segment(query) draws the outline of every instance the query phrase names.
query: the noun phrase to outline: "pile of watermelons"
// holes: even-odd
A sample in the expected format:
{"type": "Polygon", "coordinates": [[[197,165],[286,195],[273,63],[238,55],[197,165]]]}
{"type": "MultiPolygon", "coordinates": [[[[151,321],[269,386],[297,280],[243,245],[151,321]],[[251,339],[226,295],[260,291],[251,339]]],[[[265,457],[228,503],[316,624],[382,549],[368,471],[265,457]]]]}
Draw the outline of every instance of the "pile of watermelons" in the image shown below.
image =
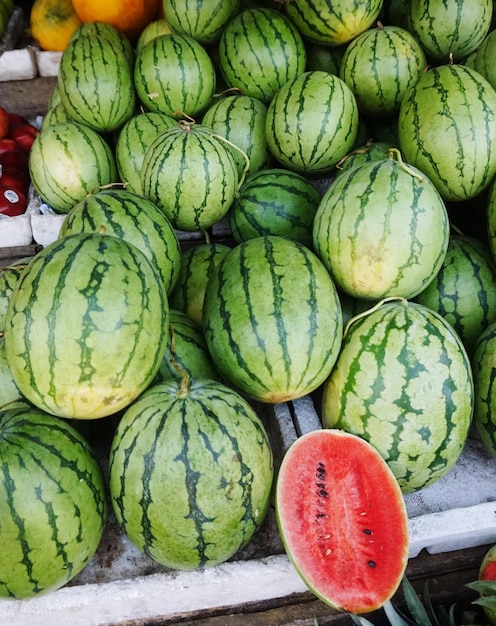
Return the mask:
{"type": "Polygon", "coordinates": [[[494,356],[496,349],[496,44],[492,0],[408,0],[255,2],[235,0],[164,2],[164,18],[145,31],[135,47],[109,23],[83,23],[62,55],[58,82],[30,156],[30,178],[39,197],[56,212],[67,214],[58,240],[24,263],[1,271],[0,414],[0,596],[27,597],[60,587],[82,570],[97,548],[107,515],[106,489],[116,517],[133,543],[158,563],[181,570],[208,567],[233,557],[256,533],[270,504],[275,462],[265,427],[253,403],[274,404],[313,394],[324,427],[285,457],[275,494],[282,540],[310,588],[339,609],[366,613],[392,596],[406,568],[408,537],[402,494],[430,485],[451,470],[469,436],[479,436],[496,455],[494,356]],[[108,459],[108,484],[79,426],[86,420],[104,421],[116,419],[108,459]],[[211,234],[218,224],[226,223],[232,238],[219,243],[211,234]],[[200,245],[186,247],[180,233],[205,233],[200,245]]]}

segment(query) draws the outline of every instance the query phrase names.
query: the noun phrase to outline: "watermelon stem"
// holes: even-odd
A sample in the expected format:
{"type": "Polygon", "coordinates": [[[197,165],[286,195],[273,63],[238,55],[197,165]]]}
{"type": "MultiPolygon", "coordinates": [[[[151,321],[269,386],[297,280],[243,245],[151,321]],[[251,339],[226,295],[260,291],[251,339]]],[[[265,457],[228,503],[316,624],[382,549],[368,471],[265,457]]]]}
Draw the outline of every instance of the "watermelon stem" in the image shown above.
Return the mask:
{"type": "Polygon", "coordinates": [[[250,167],[250,160],[247,154],[240,148],[226,138],[218,134],[214,133],[212,136],[226,143],[230,146],[236,150],[241,153],[245,161],[245,165],[242,172],[238,182],[238,193],[244,181],[247,173],[250,167]]]}
{"type": "Polygon", "coordinates": [[[384,304],[391,301],[399,301],[408,304],[408,300],[402,296],[390,296],[383,299],[378,302],[373,306],[366,310],[356,315],[349,319],[344,329],[343,334],[343,339],[347,334],[351,325],[358,320],[369,315],[377,310],[384,304]]]}
{"type": "Polygon", "coordinates": [[[395,159],[405,171],[415,178],[420,182],[424,182],[424,177],[418,172],[414,170],[406,164],[402,157],[399,149],[392,147],[388,149],[388,159],[395,159]]]}

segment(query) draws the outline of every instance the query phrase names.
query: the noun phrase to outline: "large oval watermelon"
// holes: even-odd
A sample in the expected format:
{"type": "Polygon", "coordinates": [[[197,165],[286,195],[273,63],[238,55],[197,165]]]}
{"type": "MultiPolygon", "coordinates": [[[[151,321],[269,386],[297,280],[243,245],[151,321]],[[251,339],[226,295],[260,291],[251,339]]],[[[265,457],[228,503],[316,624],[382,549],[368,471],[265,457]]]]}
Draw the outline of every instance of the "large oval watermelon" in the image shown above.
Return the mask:
{"type": "Polygon", "coordinates": [[[265,236],[252,239],[237,245],[223,258],[210,275],[203,305],[203,325],[208,348],[219,371],[236,387],[253,398],[265,402],[282,402],[302,396],[316,389],[327,377],[337,357],[341,343],[342,313],[336,288],[325,267],[313,252],[297,242],[277,236],[265,236]]]}
{"type": "Polygon", "coordinates": [[[406,568],[408,557],[408,519],[401,491],[393,473],[374,447],[361,438],[335,429],[324,429],[309,432],[298,438],[283,457],[276,483],[276,507],[277,521],[286,552],[304,581],[318,597],[338,610],[354,613],[365,613],[380,608],[391,598],[399,586],[406,568]]]}
{"type": "Polygon", "coordinates": [[[161,383],[150,388],[125,412],[117,428],[110,450],[110,495],[115,514],[131,541],[148,556],[167,567],[188,570],[209,567],[227,560],[249,541],[264,519],[268,508],[273,477],[272,452],[264,426],[252,407],[239,395],[224,385],[206,379],[189,381],[185,379],[161,383]]]}
{"type": "Polygon", "coordinates": [[[402,162],[391,156],[391,158],[362,163],[339,174],[324,193],[315,217],[313,228],[314,248],[340,288],[351,296],[362,299],[375,300],[390,296],[413,297],[431,282],[442,265],[449,242],[449,221],[445,204],[432,182],[417,169],[405,168],[402,162]]]}
{"type": "Polygon", "coordinates": [[[325,427],[342,429],[364,438],[374,446],[388,463],[405,493],[414,491],[433,483],[447,473],[456,462],[464,446],[471,423],[474,400],[473,380],[470,360],[460,339],[449,323],[436,313],[423,306],[400,299],[384,303],[349,323],[337,362],[322,390],[322,420],[325,427]]]}
{"type": "Polygon", "coordinates": [[[398,128],[399,144],[407,162],[415,166],[426,174],[436,186],[444,199],[454,201],[468,200],[480,194],[490,183],[496,173],[496,91],[482,75],[465,65],[450,64],[431,68],[423,74],[417,82],[406,94],[402,102],[398,116],[398,128]]]}
{"type": "Polygon", "coordinates": [[[19,402],[0,412],[0,542],[2,546],[2,556],[0,560],[0,597],[26,598],[56,590],[72,579],[84,568],[95,552],[100,542],[106,521],[107,503],[104,477],[97,460],[85,439],[66,421],[50,415],[23,402],[19,402]]]}
{"type": "Polygon", "coordinates": [[[496,355],[496,322],[489,325],[480,335],[475,343],[472,360],[475,393],[474,412],[474,423],[484,444],[492,455],[496,457],[496,391],[495,387],[496,373],[495,361],[496,355]]]}
{"type": "Polygon", "coordinates": [[[205,45],[215,43],[219,38],[224,28],[239,10],[239,0],[215,0],[206,3],[202,0],[171,0],[163,4],[164,18],[170,26],[173,32],[189,36],[205,45]]]}
{"type": "Polygon", "coordinates": [[[25,397],[41,409],[62,417],[85,419],[101,417],[115,413],[128,405],[152,382],[158,370],[166,347],[168,326],[168,305],[166,292],[160,276],[143,252],[123,239],[108,235],[83,233],[64,237],[52,243],[35,256],[16,285],[7,309],[5,335],[7,360],[15,382],[25,397]]]}

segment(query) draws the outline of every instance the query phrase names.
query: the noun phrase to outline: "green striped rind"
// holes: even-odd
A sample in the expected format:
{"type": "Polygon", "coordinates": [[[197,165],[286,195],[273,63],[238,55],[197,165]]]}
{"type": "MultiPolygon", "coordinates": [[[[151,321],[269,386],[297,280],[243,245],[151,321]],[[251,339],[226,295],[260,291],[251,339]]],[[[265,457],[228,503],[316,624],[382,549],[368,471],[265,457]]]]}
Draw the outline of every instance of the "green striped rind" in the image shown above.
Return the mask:
{"type": "Polygon", "coordinates": [[[412,492],[435,482],[449,471],[461,453],[471,424],[474,398],[473,380],[470,361],[461,341],[451,326],[438,314],[419,304],[400,301],[386,303],[350,325],[334,369],[322,389],[322,418],[324,427],[339,428],[365,438],[374,446],[388,463],[404,492],[412,492]]]}
{"type": "Polygon", "coordinates": [[[335,169],[335,174],[338,175],[342,172],[348,170],[356,165],[372,161],[377,161],[389,158],[391,149],[396,147],[389,142],[385,141],[375,141],[369,139],[365,145],[355,148],[338,162],[335,169]]]}
{"type": "Polygon", "coordinates": [[[60,229],[59,237],[75,234],[99,232],[121,238],[134,245],[145,254],[160,275],[167,294],[173,290],[179,274],[181,251],[178,237],[170,222],[159,208],[145,198],[126,189],[113,189],[101,190],[89,195],[69,212],[60,229]]]}
{"type": "Polygon", "coordinates": [[[245,172],[249,173],[257,171],[266,163],[269,155],[265,130],[267,107],[264,103],[253,97],[242,95],[231,95],[216,101],[208,108],[202,119],[202,124],[209,127],[235,145],[239,149],[233,149],[232,152],[237,165],[240,176],[245,172]]]}
{"type": "Polygon", "coordinates": [[[419,43],[407,30],[394,26],[382,26],[366,31],[353,40],[347,47],[341,62],[339,75],[354,93],[360,111],[367,115],[391,116],[397,114],[404,95],[417,81],[425,70],[427,63],[425,54],[419,43]]]}
{"type": "Polygon", "coordinates": [[[31,147],[29,165],[31,181],[35,190],[44,202],[56,211],[62,213],[67,213],[90,192],[102,186],[115,182],[117,177],[115,160],[113,152],[102,136],[85,125],[74,122],[52,124],[41,131],[31,147]]]}
{"type": "Polygon", "coordinates": [[[43,119],[41,130],[45,129],[46,127],[56,123],[62,123],[72,121],[72,119],[65,108],[65,107],[61,101],[58,101],[54,106],[49,108],[43,119]]]}
{"type": "Polygon", "coordinates": [[[169,23],[162,16],[162,18],[154,20],[147,25],[141,32],[136,43],[135,50],[135,54],[137,55],[145,45],[160,35],[167,35],[172,33],[169,23]]]}
{"type": "Polygon", "coordinates": [[[416,301],[442,315],[453,327],[463,342],[470,355],[475,343],[484,329],[496,320],[496,269],[489,249],[480,241],[472,237],[452,236],[450,241],[445,259],[435,279],[417,296],[416,301]]]}
{"type": "Polygon", "coordinates": [[[139,100],[147,110],[158,112],[175,117],[189,116],[194,118],[206,108],[215,92],[216,78],[213,62],[203,46],[190,37],[174,33],[167,35],[160,35],[143,47],[137,55],[134,70],[134,82],[139,100]]]}
{"type": "Polygon", "coordinates": [[[14,381],[7,361],[4,336],[0,334],[0,408],[4,407],[7,404],[23,397],[14,381]]]}
{"type": "Polygon", "coordinates": [[[227,86],[237,88],[245,95],[251,96],[264,102],[269,103],[278,90],[287,82],[293,80],[306,69],[306,49],[301,35],[292,23],[280,12],[267,8],[251,8],[243,11],[229,22],[223,31],[219,43],[219,66],[227,86]]]}
{"type": "Polygon", "coordinates": [[[480,46],[472,55],[473,67],[478,72],[496,89],[496,68],[494,62],[496,51],[496,31],[492,30],[486,37],[480,46]]]}
{"type": "Polygon", "coordinates": [[[495,357],[496,353],[496,323],[491,323],[480,335],[475,345],[472,357],[472,365],[475,391],[474,416],[474,423],[483,442],[492,455],[496,457],[496,363],[495,357]]]}
{"type": "Polygon", "coordinates": [[[178,125],[165,131],[154,140],[147,151],[143,160],[141,175],[142,193],[161,209],[176,229],[191,232],[208,228],[222,219],[227,213],[235,197],[239,183],[237,167],[229,146],[209,128],[203,125],[183,126],[178,125]]]}
{"type": "Polygon", "coordinates": [[[142,112],[135,115],[122,127],[118,134],[115,147],[115,159],[120,181],[125,184],[127,190],[141,194],[141,170],[145,154],[151,143],[164,131],[178,123],[175,119],[162,113],[150,112],[142,112]]]}
{"type": "Polygon", "coordinates": [[[477,72],[465,66],[453,64],[434,67],[424,73],[414,87],[407,92],[400,108],[398,119],[398,132],[400,147],[407,161],[417,167],[429,177],[445,199],[455,201],[470,199],[481,193],[490,183],[496,172],[496,93],[488,81],[477,72]]]}
{"type": "Polygon", "coordinates": [[[411,0],[404,9],[407,15],[408,28],[420,43],[428,56],[432,59],[447,63],[449,55],[453,55],[454,61],[458,63],[474,51],[478,49],[491,27],[491,20],[493,12],[493,0],[481,0],[473,3],[460,0],[452,0],[448,2],[431,2],[427,0],[411,0]]]}
{"type": "Polygon", "coordinates": [[[230,251],[212,273],[208,282],[203,309],[203,326],[208,348],[219,371],[234,385],[249,396],[264,402],[282,402],[302,396],[316,389],[327,377],[337,357],[341,343],[342,315],[337,291],[324,265],[310,250],[301,244],[278,236],[265,236],[243,242],[230,251]]]}
{"type": "Polygon", "coordinates": [[[181,381],[170,381],[150,388],[127,410],[119,424],[110,448],[110,494],[116,516],[130,539],[139,549],[156,561],[168,567],[187,570],[209,567],[227,560],[249,541],[264,519],[269,503],[273,474],[273,463],[270,445],[262,422],[249,404],[232,390],[217,382],[206,380],[192,380],[188,389],[181,381]]]}
{"type": "Polygon", "coordinates": [[[6,316],[5,335],[7,360],[14,380],[25,397],[41,409],[62,417],[90,419],[113,414],[125,407],[154,380],[166,347],[168,322],[168,305],[166,293],[159,274],[140,250],[122,239],[112,236],[92,233],[66,236],[46,247],[33,259],[17,284],[11,298],[6,316]]]}
{"type": "Polygon", "coordinates": [[[97,132],[107,132],[117,130],[133,115],[136,101],[136,95],[132,70],[126,57],[114,44],[105,37],[90,34],[74,38],[68,45],[61,56],[58,82],[61,100],[67,112],[74,121],[85,124],[97,132]]]}
{"type": "Polygon", "coordinates": [[[279,162],[291,169],[305,173],[322,173],[328,171],[353,148],[358,132],[359,115],[356,100],[350,88],[337,76],[318,70],[299,74],[294,80],[287,82],[276,94],[269,105],[266,122],[266,131],[269,150],[279,162]]]}
{"type": "Polygon", "coordinates": [[[310,3],[306,0],[293,0],[285,5],[286,13],[307,40],[334,46],[344,45],[373,25],[379,16],[383,4],[382,0],[338,0],[331,3],[327,0],[314,0],[310,3]]]}
{"type": "Polygon", "coordinates": [[[416,169],[407,170],[394,157],[358,165],[343,172],[337,177],[324,194],[315,218],[313,232],[315,250],[332,275],[336,283],[343,291],[356,298],[374,300],[390,296],[412,297],[424,289],[434,278],[441,267],[449,242],[449,219],[443,200],[432,183],[416,169]]]}
{"type": "Polygon", "coordinates": [[[196,379],[205,378],[213,380],[220,380],[220,377],[209,353],[201,326],[183,312],[171,309],[169,313],[169,326],[170,330],[169,339],[156,381],[161,382],[172,379],[179,379],[186,375],[196,379]]]}
{"type": "Polygon", "coordinates": [[[312,235],[314,218],[322,196],[311,182],[296,172],[280,168],[261,169],[248,178],[242,186],[229,213],[229,226],[235,240],[239,243],[246,240],[265,235],[277,235],[290,238],[311,248],[313,244],[312,235]]]}
{"type": "Polygon", "coordinates": [[[27,264],[11,265],[0,269],[0,333],[4,332],[5,324],[5,317],[9,302],[14,289],[27,264]]]}
{"type": "Polygon", "coordinates": [[[209,276],[231,248],[226,245],[216,242],[210,242],[192,247],[183,251],[181,255],[179,275],[174,289],[169,299],[171,307],[183,312],[201,326],[203,317],[203,304],[209,276]]]}
{"type": "Polygon", "coordinates": [[[164,16],[173,31],[191,37],[204,45],[213,43],[218,40],[225,26],[239,10],[239,0],[215,0],[206,4],[203,0],[170,0],[164,4],[164,16]]]}
{"type": "Polygon", "coordinates": [[[72,35],[71,39],[75,39],[82,36],[97,36],[108,40],[112,46],[123,54],[132,69],[135,59],[133,46],[127,36],[121,31],[110,23],[99,21],[96,22],[89,22],[81,24],[72,35]]]}
{"type": "Polygon", "coordinates": [[[104,479],[98,463],[87,443],[69,423],[19,402],[0,412],[0,538],[3,556],[0,561],[0,597],[26,598],[56,590],[72,579],[83,569],[95,552],[101,539],[106,519],[106,495],[104,479]]]}

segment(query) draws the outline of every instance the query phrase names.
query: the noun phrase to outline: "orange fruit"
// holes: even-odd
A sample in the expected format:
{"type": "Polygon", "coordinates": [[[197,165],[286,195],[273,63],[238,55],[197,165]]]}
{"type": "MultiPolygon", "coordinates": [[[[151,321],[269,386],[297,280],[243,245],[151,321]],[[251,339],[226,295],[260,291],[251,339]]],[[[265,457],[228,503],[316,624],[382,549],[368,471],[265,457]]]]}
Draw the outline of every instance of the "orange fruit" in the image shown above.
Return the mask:
{"type": "Polygon", "coordinates": [[[43,50],[56,51],[64,51],[72,35],[82,23],[75,11],[71,0],[34,0],[30,13],[30,25],[31,35],[43,50]]]}
{"type": "Polygon", "coordinates": [[[82,22],[94,22],[99,21],[108,23],[116,27],[127,36],[133,43],[136,42],[141,32],[156,16],[161,0],[73,0],[73,5],[76,12],[82,22]]]}

